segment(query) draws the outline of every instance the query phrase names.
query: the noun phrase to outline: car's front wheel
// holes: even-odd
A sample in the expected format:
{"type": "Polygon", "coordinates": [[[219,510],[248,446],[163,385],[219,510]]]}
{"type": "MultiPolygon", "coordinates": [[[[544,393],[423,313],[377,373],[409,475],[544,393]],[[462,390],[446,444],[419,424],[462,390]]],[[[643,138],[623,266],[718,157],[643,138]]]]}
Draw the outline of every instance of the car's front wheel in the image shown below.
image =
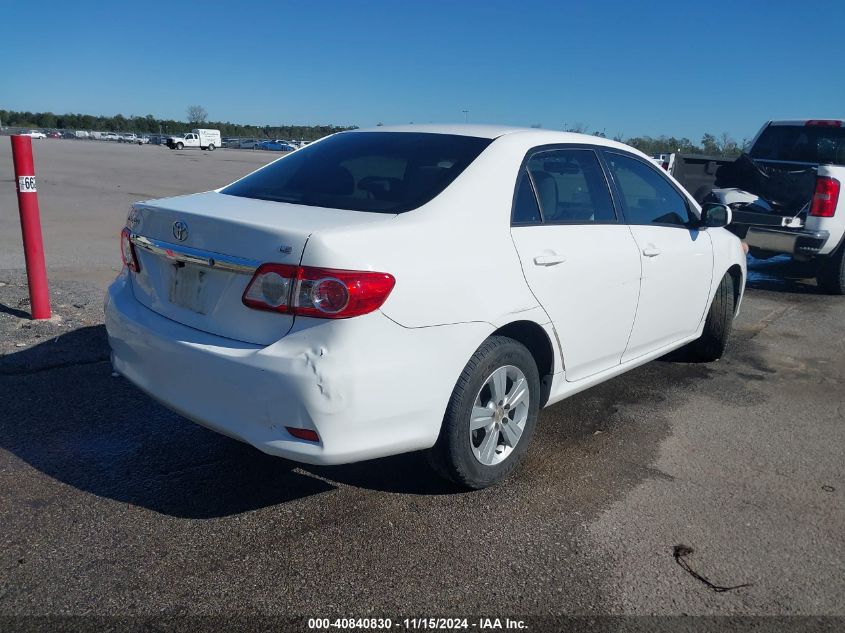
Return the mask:
{"type": "Polygon", "coordinates": [[[179,142],[177,142],[175,146],[175,149],[180,150],[182,150],[184,147],[183,143],[179,142]]]}
{"type": "Polygon", "coordinates": [[[724,353],[729,339],[735,314],[735,297],[734,280],[731,274],[725,274],[718,287],[709,309],[701,337],[689,344],[688,349],[689,354],[695,361],[711,362],[720,359],[724,353]]]}
{"type": "Polygon", "coordinates": [[[539,410],[540,384],[538,369],[530,352],[520,343],[507,337],[493,336],[486,340],[467,363],[457,382],[449,402],[437,443],[429,452],[429,460],[437,472],[460,485],[475,489],[487,487],[507,477],[518,465],[528,447],[536,425],[539,410]]]}

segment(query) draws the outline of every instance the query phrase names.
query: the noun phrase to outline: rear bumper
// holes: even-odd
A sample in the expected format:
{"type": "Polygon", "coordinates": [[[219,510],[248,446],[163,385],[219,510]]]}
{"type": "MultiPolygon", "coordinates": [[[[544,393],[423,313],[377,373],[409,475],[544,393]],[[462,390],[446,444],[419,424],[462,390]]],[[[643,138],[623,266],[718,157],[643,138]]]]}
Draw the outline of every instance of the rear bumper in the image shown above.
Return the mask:
{"type": "Polygon", "coordinates": [[[794,230],[757,227],[749,227],[746,240],[749,247],[769,252],[782,253],[810,256],[820,253],[829,239],[829,231],[794,230]]]}
{"type": "Polygon", "coordinates": [[[105,317],[114,369],[165,406],[208,428],[250,444],[267,453],[311,464],[346,463],[427,448],[435,443],[448,400],[462,367],[493,327],[478,323],[415,329],[401,327],[379,312],[353,319],[333,321],[299,318],[288,336],[266,348],[216,336],[176,323],[146,308],[135,299],[125,270],[107,291],[105,317]],[[319,444],[295,438],[286,430],[286,426],[315,430],[320,436],[319,444]]]}

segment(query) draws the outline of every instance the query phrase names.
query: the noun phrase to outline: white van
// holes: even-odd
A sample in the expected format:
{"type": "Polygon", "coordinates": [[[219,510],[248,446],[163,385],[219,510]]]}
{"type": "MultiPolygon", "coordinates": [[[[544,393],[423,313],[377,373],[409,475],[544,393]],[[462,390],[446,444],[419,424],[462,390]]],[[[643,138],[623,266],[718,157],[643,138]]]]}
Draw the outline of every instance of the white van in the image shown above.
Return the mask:
{"type": "Polygon", "coordinates": [[[198,148],[211,151],[221,146],[221,135],[219,130],[213,129],[195,129],[183,136],[171,136],[167,138],[166,144],[171,149],[198,148]]]}

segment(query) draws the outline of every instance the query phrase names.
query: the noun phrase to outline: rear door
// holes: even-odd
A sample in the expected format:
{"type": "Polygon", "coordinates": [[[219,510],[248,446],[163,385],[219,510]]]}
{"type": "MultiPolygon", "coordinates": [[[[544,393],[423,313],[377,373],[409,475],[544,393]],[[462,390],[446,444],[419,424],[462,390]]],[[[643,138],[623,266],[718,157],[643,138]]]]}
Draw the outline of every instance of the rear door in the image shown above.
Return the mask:
{"type": "Polygon", "coordinates": [[[696,218],[686,198],[658,169],[635,155],[605,151],[605,159],[625,215],[638,248],[642,271],[642,280],[636,318],[622,361],[628,361],[694,334],[702,320],[707,304],[711,285],[713,262],[712,245],[708,233],[696,227],[696,218]]]}
{"type": "Polygon", "coordinates": [[[629,228],[619,221],[598,155],[588,146],[539,150],[530,155],[519,175],[514,203],[511,233],[529,286],[552,320],[561,345],[567,381],[576,381],[618,365],[627,343],[635,317],[640,279],[640,256],[629,228]]]}

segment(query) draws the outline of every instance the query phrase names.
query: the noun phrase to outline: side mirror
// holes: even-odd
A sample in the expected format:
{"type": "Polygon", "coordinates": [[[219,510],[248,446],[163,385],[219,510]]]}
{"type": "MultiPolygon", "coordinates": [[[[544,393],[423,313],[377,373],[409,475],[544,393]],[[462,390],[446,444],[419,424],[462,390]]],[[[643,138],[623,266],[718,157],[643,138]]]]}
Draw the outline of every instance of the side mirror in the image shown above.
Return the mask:
{"type": "Polygon", "coordinates": [[[717,203],[706,203],[702,205],[701,220],[700,224],[704,227],[711,227],[713,228],[724,227],[730,224],[732,220],[732,213],[729,207],[723,204],[717,203]]]}

